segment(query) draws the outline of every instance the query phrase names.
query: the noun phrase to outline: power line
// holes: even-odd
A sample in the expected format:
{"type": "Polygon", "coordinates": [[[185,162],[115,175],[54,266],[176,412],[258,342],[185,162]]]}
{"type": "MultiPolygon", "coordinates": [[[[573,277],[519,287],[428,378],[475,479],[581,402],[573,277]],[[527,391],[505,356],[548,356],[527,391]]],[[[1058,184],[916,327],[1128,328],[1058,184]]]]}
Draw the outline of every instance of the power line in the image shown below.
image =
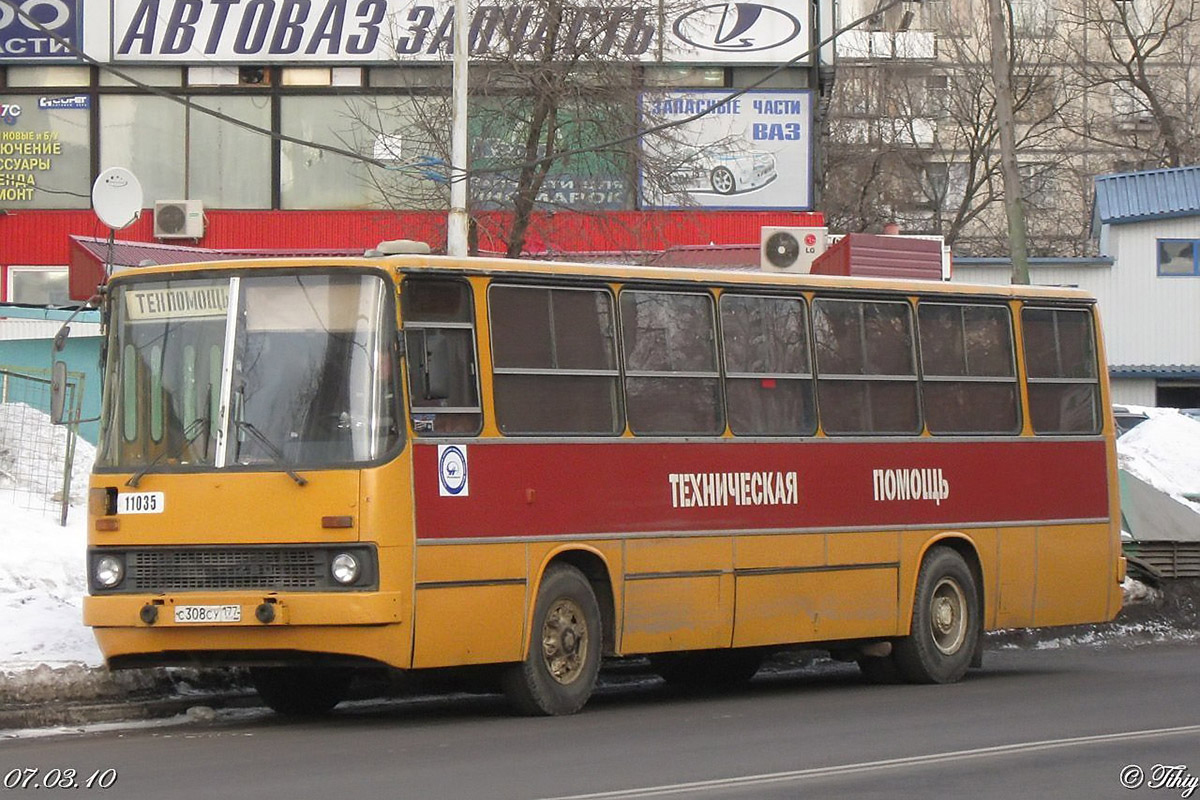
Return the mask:
{"type": "MultiPolygon", "coordinates": [[[[920,0],[888,0],[867,14],[838,29],[803,52],[778,65],[747,86],[731,92],[719,101],[691,115],[636,130],[632,133],[590,146],[561,151],[529,161],[464,170],[450,165],[443,166],[452,172],[448,181],[466,180],[472,175],[508,173],[536,167],[573,156],[605,151],[650,135],[694,122],[716,112],[728,103],[762,86],[775,76],[819,52],[824,46],[833,42],[841,35],[901,4],[920,0]]],[[[30,25],[51,38],[75,57],[148,93],[180,104],[192,110],[276,141],[291,143],[327,152],[388,171],[419,165],[405,165],[398,168],[394,164],[342,148],[296,137],[249,123],[219,111],[194,103],[191,96],[177,93],[142,82],[111,65],[93,58],[67,40],[21,10],[18,0],[0,0],[30,25]]]]}

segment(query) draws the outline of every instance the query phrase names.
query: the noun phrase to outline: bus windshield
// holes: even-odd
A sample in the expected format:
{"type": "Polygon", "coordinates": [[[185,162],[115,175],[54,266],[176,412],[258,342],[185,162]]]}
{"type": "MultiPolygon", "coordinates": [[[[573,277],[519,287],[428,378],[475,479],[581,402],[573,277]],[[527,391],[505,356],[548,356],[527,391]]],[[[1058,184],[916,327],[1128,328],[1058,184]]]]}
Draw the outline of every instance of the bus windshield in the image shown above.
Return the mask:
{"type": "Polygon", "coordinates": [[[367,273],[333,274],[305,270],[301,273],[240,275],[231,277],[126,282],[114,289],[112,302],[104,424],[96,465],[103,468],[168,470],[175,468],[258,466],[268,469],[327,466],[375,460],[398,443],[394,358],[395,329],[384,281],[367,273]]]}

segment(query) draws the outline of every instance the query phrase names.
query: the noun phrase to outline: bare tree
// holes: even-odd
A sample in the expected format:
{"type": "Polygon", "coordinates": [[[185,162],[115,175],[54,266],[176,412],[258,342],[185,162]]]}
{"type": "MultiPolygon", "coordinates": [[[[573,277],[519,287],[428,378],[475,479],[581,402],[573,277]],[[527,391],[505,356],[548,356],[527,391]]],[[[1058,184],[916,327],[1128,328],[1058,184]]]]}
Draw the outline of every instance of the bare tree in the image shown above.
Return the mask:
{"type": "Polygon", "coordinates": [[[1200,157],[1200,143],[1193,134],[1200,122],[1200,0],[1078,0],[1073,10],[1066,12],[1063,32],[1070,77],[1088,100],[1072,108],[1068,121],[1077,136],[1113,154],[1115,162],[1138,168],[1194,165],[1200,157]]]}
{"type": "MultiPolygon", "coordinates": [[[[505,243],[507,256],[516,257],[527,247],[535,211],[561,209],[607,211],[631,208],[638,179],[655,186],[668,180],[666,173],[677,165],[653,151],[644,150],[635,132],[657,122],[639,100],[644,90],[642,62],[654,48],[661,4],[631,4],[610,0],[537,0],[519,5],[474,5],[471,28],[469,209],[475,230],[500,218],[479,212],[506,209],[506,229],[487,232],[505,243]]],[[[446,204],[450,141],[448,80],[442,67],[442,85],[420,85],[429,70],[410,71],[410,81],[395,97],[380,97],[365,111],[356,112],[362,128],[378,142],[399,138],[394,169],[369,171],[379,195],[394,207],[441,208],[446,204]]],[[[425,36],[421,52],[445,54],[444,43],[425,36]]],[[[413,50],[410,39],[400,38],[397,49],[401,54],[413,50]]]]}
{"type": "MultiPolygon", "coordinates": [[[[995,92],[986,20],[975,3],[952,2],[922,9],[921,25],[937,35],[937,58],[898,60],[894,50],[887,59],[869,59],[849,71],[842,61],[832,103],[824,199],[828,219],[848,230],[868,230],[893,219],[909,230],[943,235],[961,254],[1008,255],[1010,242],[1004,216],[995,92]]],[[[1013,18],[1010,5],[1010,56],[1017,151],[1029,221],[1030,251],[1038,255],[1076,254],[1085,244],[1087,193],[1076,164],[1066,157],[1074,143],[1062,124],[1061,113],[1072,100],[1071,89],[1056,78],[1059,63],[1052,24],[1038,29],[1036,20],[1013,18]]]]}

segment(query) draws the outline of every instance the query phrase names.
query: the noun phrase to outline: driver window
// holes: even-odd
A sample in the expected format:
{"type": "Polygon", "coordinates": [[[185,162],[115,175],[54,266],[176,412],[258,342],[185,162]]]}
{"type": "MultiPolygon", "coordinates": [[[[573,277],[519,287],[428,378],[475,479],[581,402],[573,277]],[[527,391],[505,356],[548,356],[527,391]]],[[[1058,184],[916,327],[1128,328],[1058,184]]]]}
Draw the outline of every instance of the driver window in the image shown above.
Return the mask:
{"type": "Polygon", "coordinates": [[[434,436],[473,435],[481,429],[482,421],[476,361],[472,303],[469,285],[465,282],[411,278],[403,283],[401,300],[408,371],[408,386],[413,429],[417,436],[434,436]]]}

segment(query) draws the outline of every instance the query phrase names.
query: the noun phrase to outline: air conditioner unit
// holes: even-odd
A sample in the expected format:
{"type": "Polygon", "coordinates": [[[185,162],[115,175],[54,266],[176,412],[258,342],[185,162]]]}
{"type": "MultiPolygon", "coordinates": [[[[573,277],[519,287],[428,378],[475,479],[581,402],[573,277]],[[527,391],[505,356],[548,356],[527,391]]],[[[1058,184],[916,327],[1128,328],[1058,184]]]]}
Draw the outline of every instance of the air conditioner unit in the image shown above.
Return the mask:
{"type": "Polygon", "coordinates": [[[178,239],[198,239],[204,236],[204,211],[203,202],[199,200],[173,200],[157,202],[154,208],[154,237],[161,239],[180,238],[178,239]]]}
{"type": "Polygon", "coordinates": [[[771,227],[763,226],[760,232],[760,268],[766,271],[808,273],[815,258],[827,249],[828,228],[822,227],[771,227]]]}

